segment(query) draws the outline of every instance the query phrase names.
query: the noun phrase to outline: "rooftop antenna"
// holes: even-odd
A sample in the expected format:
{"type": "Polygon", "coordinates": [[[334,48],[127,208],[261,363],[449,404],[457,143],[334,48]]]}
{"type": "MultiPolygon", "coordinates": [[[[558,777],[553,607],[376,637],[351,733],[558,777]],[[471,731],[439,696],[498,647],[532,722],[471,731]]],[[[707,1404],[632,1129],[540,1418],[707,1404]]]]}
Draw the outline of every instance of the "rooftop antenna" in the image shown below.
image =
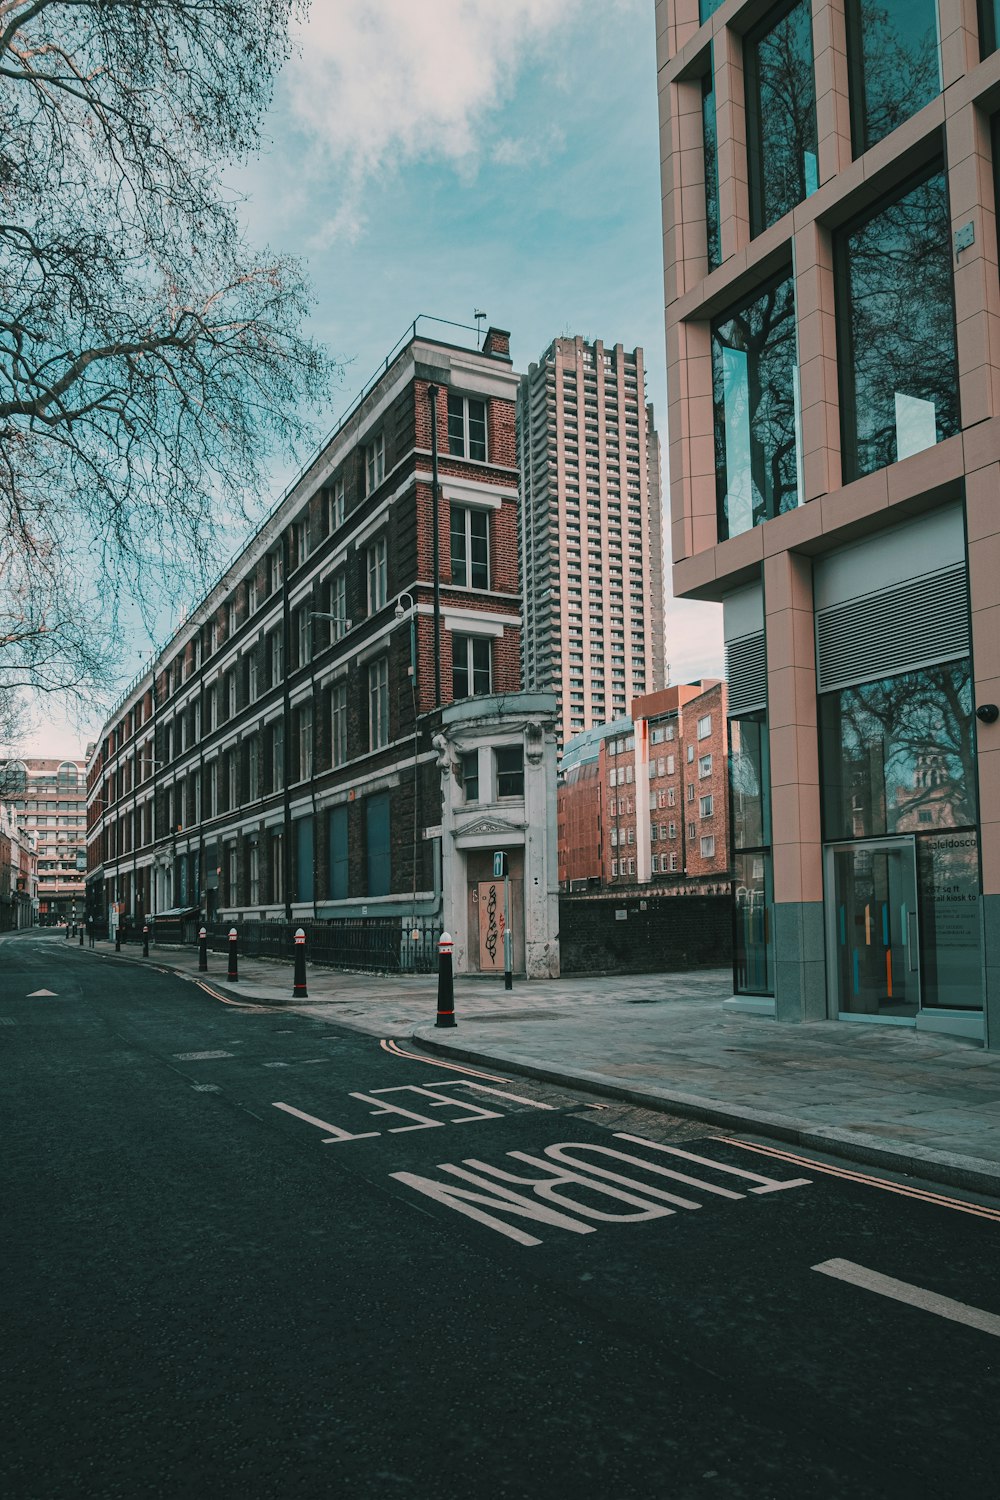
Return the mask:
{"type": "Polygon", "coordinates": [[[484,311],[477,309],[473,313],[477,328],[477,341],[481,346],[482,340],[482,322],[486,319],[487,315],[484,311]]]}

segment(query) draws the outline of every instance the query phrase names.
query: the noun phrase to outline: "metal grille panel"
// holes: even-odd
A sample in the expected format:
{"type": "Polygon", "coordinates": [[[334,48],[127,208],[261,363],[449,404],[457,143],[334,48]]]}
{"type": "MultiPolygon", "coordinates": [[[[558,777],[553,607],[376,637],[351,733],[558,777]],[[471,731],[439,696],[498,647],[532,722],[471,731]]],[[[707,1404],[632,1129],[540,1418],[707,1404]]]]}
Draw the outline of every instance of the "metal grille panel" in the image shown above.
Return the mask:
{"type": "Polygon", "coordinates": [[[967,578],[964,562],[818,612],[816,619],[817,661],[817,685],[820,692],[837,689],[968,655],[969,649],[967,578]]]}
{"type": "Polygon", "coordinates": [[[726,647],[728,690],[728,717],[736,717],[742,714],[766,708],[767,689],[765,637],[763,630],[728,641],[726,647]]]}

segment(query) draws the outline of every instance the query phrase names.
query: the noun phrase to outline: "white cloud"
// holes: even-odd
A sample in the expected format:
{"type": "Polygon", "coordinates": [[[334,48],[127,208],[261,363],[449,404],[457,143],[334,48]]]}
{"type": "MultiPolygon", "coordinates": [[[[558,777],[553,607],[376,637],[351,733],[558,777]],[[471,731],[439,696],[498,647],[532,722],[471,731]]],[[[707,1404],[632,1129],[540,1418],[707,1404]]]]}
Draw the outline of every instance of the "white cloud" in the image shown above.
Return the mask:
{"type": "Polygon", "coordinates": [[[590,0],[313,0],[309,21],[301,32],[302,54],[285,74],[293,113],[323,154],[341,166],[355,184],[380,169],[426,158],[448,159],[462,168],[476,155],[484,122],[510,97],[520,67],[590,0]]]}

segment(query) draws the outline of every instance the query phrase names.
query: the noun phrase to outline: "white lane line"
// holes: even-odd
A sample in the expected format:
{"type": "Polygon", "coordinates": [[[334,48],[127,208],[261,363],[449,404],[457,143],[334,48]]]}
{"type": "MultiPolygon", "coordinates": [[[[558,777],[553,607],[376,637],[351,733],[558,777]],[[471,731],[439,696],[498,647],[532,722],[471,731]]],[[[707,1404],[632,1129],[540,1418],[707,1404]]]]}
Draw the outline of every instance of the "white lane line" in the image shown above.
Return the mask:
{"type": "Polygon", "coordinates": [[[556,1107],[502,1090],[496,1089],[483,1084],[472,1081],[457,1080],[450,1085],[446,1082],[441,1086],[445,1087],[452,1086],[473,1089],[479,1092],[495,1096],[501,1099],[546,1111],[553,1111],[556,1107]]]}
{"type": "Polygon", "coordinates": [[[231,1058],[235,1055],[230,1052],[221,1050],[209,1050],[184,1053],[174,1055],[177,1060],[189,1061],[196,1060],[211,1060],[231,1058]]]}
{"type": "Polygon", "coordinates": [[[968,1305],[947,1297],[882,1274],[841,1258],[834,1259],[812,1266],[813,1270],[995,1336],[1000,1338],[1000,1316],[968,1305]]]}

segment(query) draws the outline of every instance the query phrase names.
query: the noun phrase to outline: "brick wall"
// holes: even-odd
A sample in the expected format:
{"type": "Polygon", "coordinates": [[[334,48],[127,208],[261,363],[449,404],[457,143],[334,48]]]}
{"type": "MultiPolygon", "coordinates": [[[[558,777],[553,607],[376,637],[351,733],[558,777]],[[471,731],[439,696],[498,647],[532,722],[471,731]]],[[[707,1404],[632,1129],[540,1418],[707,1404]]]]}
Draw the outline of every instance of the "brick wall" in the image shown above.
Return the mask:
{"type": "Polygon", "coordinates": [[[622,893],[611,896],[560,895],[560,945],[562,974],[675,972],[698,968],[728,966],[732,960],[732,905],[730,895],[640,896],[622,893]],[[623,910],[628,914],[623,921],[615,915],[623,910]]]}

